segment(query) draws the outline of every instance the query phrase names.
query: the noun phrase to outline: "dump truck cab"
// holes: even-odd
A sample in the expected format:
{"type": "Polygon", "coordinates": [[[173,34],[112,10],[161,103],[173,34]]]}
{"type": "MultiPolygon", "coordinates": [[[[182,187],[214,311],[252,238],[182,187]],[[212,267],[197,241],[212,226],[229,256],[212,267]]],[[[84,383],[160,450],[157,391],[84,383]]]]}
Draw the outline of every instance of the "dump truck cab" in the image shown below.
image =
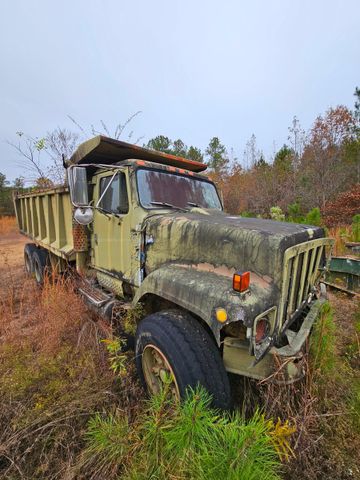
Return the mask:
{"type": "Polygon", "coordinates": [[[79,291],[105,315],[111,316],[115,306],[130,308],[141,307],[135,339],[135,356],[140,377],[150,392],[158,392],[166,379],[171,378],[173,395],[183,397],[188,387],[200,383],[213,394],[214,405],[225,408],[229,405],[230,389],[226,371],[258,379],[271,378],[279,382],[292,382],[302,377],[305,344],[325,298],[325,286],[320,282],[333,240],[325,238],[323,228],[230,215],[224,212],[220,195],[214,183],[203,173],[207,165],[100,136],[83,143],[66,164],[69,190],[57,199],[15,199],[20,228],[34,239],[36,246],[49,251],[50,258],[58,257],[77,270],[81,283],[79,291]],[[41,202],[59,207],[56,214],[48,212],[49,227],[44,216],[43,234],[62,217],[67,234],[71,223],[72,238],[63,241],[66,252],[35,233],[42,229],[31,228],[40,214],[31,214],[33,205],[41,212],[41,202]]]}
{"type": "Polygon", "coordinates": [[[146,273],[146,264],[144,254],[145,246],[149,246],[152,240],[144,236],[145,220],[150,217],[199,209],[199,201],[205,207],[222,211],[222,206],[215,185],[204,176],[182,169],[147,161],[134,159],[122,163],[111,169],[102,169],[93,174],[91,178],[93,214],[90,257],[90,266],[98,271],[102,271],[126,283],[128,287],[140,287],[146,273]]]}

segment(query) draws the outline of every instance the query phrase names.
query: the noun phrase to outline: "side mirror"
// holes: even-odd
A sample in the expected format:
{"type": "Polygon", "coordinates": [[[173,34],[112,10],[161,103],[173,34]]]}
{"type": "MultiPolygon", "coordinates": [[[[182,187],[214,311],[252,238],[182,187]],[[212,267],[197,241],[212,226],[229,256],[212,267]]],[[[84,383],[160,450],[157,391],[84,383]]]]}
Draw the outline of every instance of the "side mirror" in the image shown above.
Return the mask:
{"type": "Polygon", "coordinates": [[[87,176],[86,167],[74,166],[68,168],[68,180],[71,202],[76,207],[74,213],[74,218],[76,222],[82,225],[87,225],[93,221],[93,209],[89,207],[87,176]]]}
{"type": "Polygon", "coordinates": [[[85,167],[76,166],[68,167],[68,180],[71,200],[72,204],[76,207],[85,206],[89,205],[88,195],[87,172],[85,167]]]}
{"type": "Polygon", "coordinates": [[[86,225],[90,224],[93,220],[93,209],[89,207],[77,207],[74,212],[74,217],[75,221],[81,225],[86,225]]]}

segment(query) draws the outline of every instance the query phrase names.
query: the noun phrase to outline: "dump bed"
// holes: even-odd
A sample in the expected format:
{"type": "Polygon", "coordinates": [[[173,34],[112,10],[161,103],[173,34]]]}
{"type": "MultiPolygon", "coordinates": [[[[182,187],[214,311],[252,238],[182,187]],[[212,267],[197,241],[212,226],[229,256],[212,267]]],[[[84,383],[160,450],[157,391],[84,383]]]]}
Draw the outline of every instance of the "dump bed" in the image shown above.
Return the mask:
{"type": "Polygon", "coordinates": [[[162,152],[151,150],[107,137],[99,135],[81,144],[72,156],[67,165],[74,165],[91,164],[95,166],[98,164],[104,164],[111,165],[131,159],[136,159],[148,161],[164,165],[168,165],[196,172],[203,172],[208,167],[204,163],[162,152]]]}
{"type": "Polygon", "coordinates": [[[16,194],[14,197],[15,210],[19,228],[22,233],[30,238],[37,244],[68,260],[75,260],[73,227],[72,222],[72,206],[68,189],[64,187],[35,191],[23,194],[16,194]]]}

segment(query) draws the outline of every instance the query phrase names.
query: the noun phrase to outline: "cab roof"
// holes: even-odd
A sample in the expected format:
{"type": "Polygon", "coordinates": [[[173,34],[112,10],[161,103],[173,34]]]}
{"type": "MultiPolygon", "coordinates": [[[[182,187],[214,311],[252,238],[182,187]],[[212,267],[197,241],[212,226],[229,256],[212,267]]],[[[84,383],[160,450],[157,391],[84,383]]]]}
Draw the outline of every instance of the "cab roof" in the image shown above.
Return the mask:
{"type": "Polygon", "coordinates": [[[100,135],[86,141],[79,146],[70,159],[70,164],[106,164],[111,165],[131,159],[136,159],[148,161],[160,164],[173,166],[195,172],[201,172],[208,168],[206,164],[192,160],[161,152],[151,150],[128,143],[100,135]]]}

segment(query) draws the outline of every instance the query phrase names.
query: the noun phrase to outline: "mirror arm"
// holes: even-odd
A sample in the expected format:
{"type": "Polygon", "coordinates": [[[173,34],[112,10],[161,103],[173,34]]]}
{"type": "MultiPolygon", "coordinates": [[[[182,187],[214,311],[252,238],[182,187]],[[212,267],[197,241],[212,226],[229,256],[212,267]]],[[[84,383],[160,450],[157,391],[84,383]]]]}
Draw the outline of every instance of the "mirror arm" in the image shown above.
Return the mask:
{"type": "Polygon", "coordinates": [[[64,153],[62,153],[62,163],[65,170],[67,169],[69,165],[67,163],[66,158],[64,153]]]}

